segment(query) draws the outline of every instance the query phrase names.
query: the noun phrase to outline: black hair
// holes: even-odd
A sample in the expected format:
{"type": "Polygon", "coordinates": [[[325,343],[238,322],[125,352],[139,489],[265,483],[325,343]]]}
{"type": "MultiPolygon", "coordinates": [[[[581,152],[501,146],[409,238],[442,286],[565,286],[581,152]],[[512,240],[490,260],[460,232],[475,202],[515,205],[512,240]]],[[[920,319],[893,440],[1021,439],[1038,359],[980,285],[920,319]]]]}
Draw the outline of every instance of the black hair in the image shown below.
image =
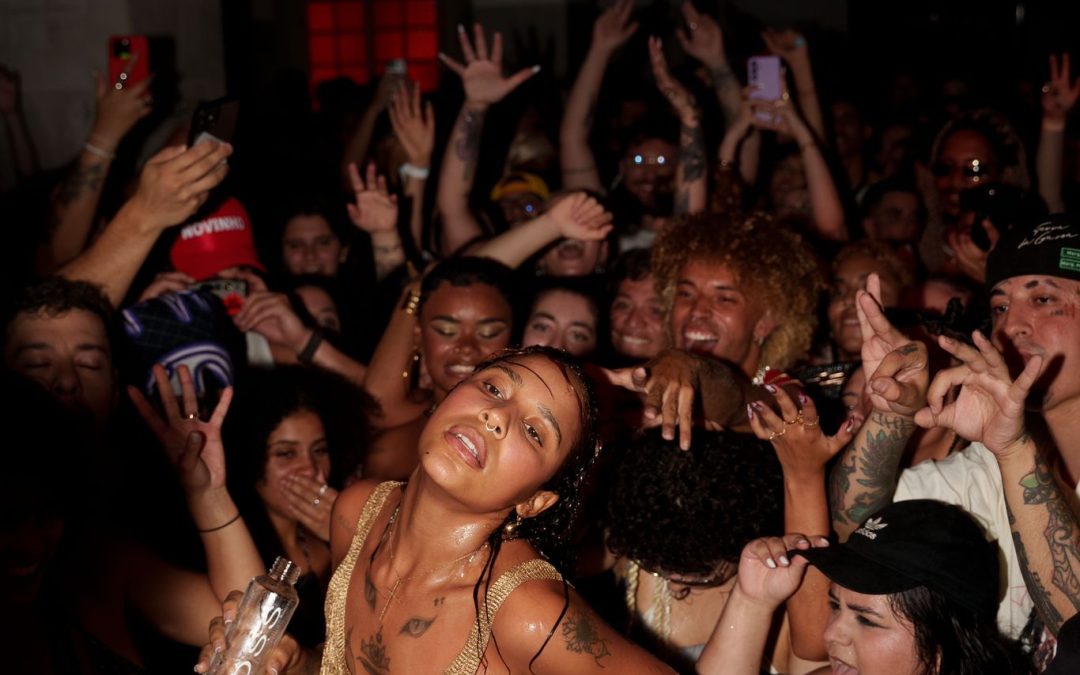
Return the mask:
{"type": "Polygon", "coordinates": [[[915,195],[919,201],[921,217],[925,218],[925,208],[922,203],[922,195],[913,181],[899,177],[890,177],[872,184],[866,191],[862,200],[862,212],[864,217],[869,216],[877,205],[881,202],[887,193],[894,192],[901,192],[915,195]]]}
{"type": "Polygon", "coordinates": [[[466,287],[478,284],[485,284],[495,287],[503,296],[513,310],[516,296],[513,269],[493,259],[473,256],[462,256],[447,259],[437,264],[431,271],[426,274],[421,285],[419,304],[416,311],[419,315],[430,296],[445,283],[455,287],[466,287]]]}
{"type": "Polygon", "coordinates": [[[624,280],[641,281],[647,278],[652,274],[651,257],[651,249],[643,248],[626,250],[616,259],[609,276],[613,291],[618,288],[619,283],[624,280]]]}
{"type": "MultiPolygon", "coordinates": [[[[579,436],[560,468],[539,488],[549,490],[560,496],[556,503],[536,516],[520,519],[514,509],[510,510],[502,524],[489,535],[487,542],[490,554],[473,589],[473,599],[479,626],[481,622],[480,597],[488,594],[497,557],[506,536],[507,525],[514,526],[513,537],[525,539],[564,575],[564,606],[540,648],[530,661],[529,669],[546,647],[569,607],[569,591],[565,576],[572,570],[575,558],[575,535],[583,505],[585,486],[600,449],[598,434],[598,412],[592,382],[579,361],[564,351],[542,346],[534,346],[518,349],[509,349],[496,353],[476,366],[476,373],[500,363],[514,363],[520,359],[536,356],[547,357],[576,389],[581,422],[579,436]]],[[[477,653],[483,661],[485,645],[478,643],[482,631],[478,631],[477,653]]]]}
{"type": "Polygon", "coordinates": [[[362,452],[366,449],[369,433],[367,412],[373,409],[373,403],[365,393],[350,382],[332,373],[318,369],[287,365],[270,370],[254,368],[241,372],[236,383],[237,394],[224,424],[223,435],[226,446],[227,477],[230,493],[234,496],[264,560],[271,560],[284,553],[255,488],[264,475],[267,458],[266,442],[273,430],[286,418],[299,412],[309,411],[318,415],[325,429],[330,451],[331,469],[326,483],[339,489],[360,463],[362,452]]]}
{"type": "MultiPolygon", "coordinates": [[[[23,314],[43,314],[49,317],[56,317],[72,310],[82,310],[95,315],[101,320],[105,329],[111,351],[116,349],[118,335],[115,309],[98,286],[90,282],[73,280],[60,277],[50,277],[26,287],[13,301],[5,314],[5,326],[8,331],[17,316],[23,314]]],[[[111,355],[116,359],[116,354],[111,355]]]]}
{"type": "Polygon", "coordinates": [[[736,563],[746,543],[767,533],[783,531],[783,480],[780,464],[773,450],[754,437],[729,431],[711,432],[695,427],[689,451],[682,451],[676,442],[663,439],[660,428],[645,431],[615,450],[604,522],[608,548],[614,553],[637,562],[642,568],[651,572],[709,576],[723,563],[736,563]]]}
{"type": "Polygon", "coordinates": [[[561,291],[582,297],[586,300],[595,318],[595,348],[588,356],[592,361],[592,354],[605,354],[608,350],[609,334],[607,308],[609,301],[600,290],[604,288],[604,280],[594,275],[582,277],[540,277],[533,286],[533,291],[527,310],[524,314],[525,321],[520,322],[516,327],[515,336],[520,345],[527,323],[540,299],[553,292],[561,291]]]}
{"type": "Polygon", "coordinates": [[[1022,653],[1019,643],[1004,636],[1001,632],[993,615],[980,616],[974,611],[949,600],[941,593],[926,586],[920,586],[915,588],[888,596],[891,609],[896,615],[912,624],[917,655],[925,672],[938,675],[1009,675],[1034,672],[1030,659],[1022,653]]]}

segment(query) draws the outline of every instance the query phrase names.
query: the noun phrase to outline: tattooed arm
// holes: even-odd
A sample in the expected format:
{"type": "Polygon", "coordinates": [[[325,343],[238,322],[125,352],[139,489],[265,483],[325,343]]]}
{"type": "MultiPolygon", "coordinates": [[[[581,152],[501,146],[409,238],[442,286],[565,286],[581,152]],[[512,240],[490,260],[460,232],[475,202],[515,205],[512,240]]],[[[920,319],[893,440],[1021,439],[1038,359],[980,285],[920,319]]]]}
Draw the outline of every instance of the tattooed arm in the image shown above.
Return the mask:
{"type": "Polygon", "coordinates": [[[829,496],[833,528],[843,541],[869,513],[891,502],[896,486],[901,455],[915,429],[914,418],[916,411],[924,405],[929,379],[927,347],[918,342],[912,342],[889,323],[880,304],[880,280],[875,273],[868,278],[866,291],[859,291],[856,296],[856,308],[863,340],[861,354],[865,372],[869,373],[866,389],[874,410],[834,465],[829,482],[829,496]]]}
{"type": "Polygon", "coordinates": [[[130,89],[116,89],[108,86],[97,75],[97,115],[94,127],[71,171],[53,195],[52,208],[55,225],[50,237],[43,273],[50,273],[74,258],[84,249],[90,236],[106,177],[117,147],[136,122],[152,110],[145,96],[151,80],[145,80],[130,89]]]}
{"type": "Polygon", "coordinates": [[[563,583],[555,581],[531,581],[522,585],[508,597],[495,617],[492,642],[497,642],[510,672],[561,673],[668,673],[674,672],[643,649],[625,638],[605,623],[572,588],[565,588],[563,583]]]}
{"type": "Polygon", "coordinates": [[[697,59],[708,69],[713,86],[724,116],[725,124],[730,125],[735,120],[741,100],[741,84],[728,63],[721,27],[712,16],[697,11],[691,2],[683,2],[680,8],[689,31],[677,29],[676,34],[685,52],[697,59]]]}
{"type": "Polygon", "coordinates": [[[672,77],[668,69],[660,40],[650,36],[648,45],[652,70],[658,87],[670,103],[679,117],[681,124],[679,158],[676,174],[676,192],[674,212],[676,216],[699,213],[705,210],[707,163],[706,159],[704,135],[700,120],[700,112],[692,95],[679,81],[672,77]]]}
{"type": "Polygon", "coordinates": [[[1037,447],[1026,427],[1024,403],[1033,384],[1042,372],[1045,360],[1042,355],[1032,356],[1014,381],[1001,354],[981,333],[975,332],[974,347],[942,337],[938,344],[961,362],[960,366],[944,371],[935,378],[928,393],[928,406],[917,413],[916,420],[920,426],[941,426],[955,430],[958,435],[979,442],[995,455],[1001,474],[1005,501],[1020,568],[1037,613],[1051,632],[1056,633],[1063,623],[1080,609],[1080,528],[1046,456],[1037,447]],[[962,387],[956,399],[946,404],[944,397],[958,385],[962,387]]]}
{"type": "Polygon", "coordinates": [[[462,65],[444,54],[438,55],[443,63],[460,77],[465,91],[465,101],[455,123],[442,162],[437,193],[437,205],[442,218],[442,244],[440,253],[445,257],[455,253],[462,246],[484,233],[468,206],[468,196],[472,189],[479,154],[481,134],[487,110],[539,70],[539,66],[524,69],[509,77],[502,75],[502,38],[499,32],[494,33],[490,54],[482,27],[477,23],[474,28],[475,42],[471,42],[463,26],[458,26],[458,35],[465,61],[462,65]]]}

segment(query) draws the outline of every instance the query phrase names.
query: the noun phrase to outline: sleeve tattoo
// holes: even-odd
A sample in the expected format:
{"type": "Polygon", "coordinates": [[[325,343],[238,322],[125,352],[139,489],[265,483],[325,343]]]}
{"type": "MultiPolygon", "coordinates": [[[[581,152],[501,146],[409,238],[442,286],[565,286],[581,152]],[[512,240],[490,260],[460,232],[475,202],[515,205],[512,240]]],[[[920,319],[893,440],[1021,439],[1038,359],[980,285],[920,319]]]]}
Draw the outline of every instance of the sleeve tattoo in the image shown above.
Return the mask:
{"type": "Polygon", "coordinates": [[[876,431],[867,431],[862,438],[856,438],[833,470],[830,482],[830,497],[832,516],[835,523],[859,524],[870,514],[891,502],[898,479],[898,467],[901,456],[914,429],[914,423],[909,419],[873,412],[869,420],[881,428],[876,431]],[[858,487],[852,485],[853,478],[858,487]]]}

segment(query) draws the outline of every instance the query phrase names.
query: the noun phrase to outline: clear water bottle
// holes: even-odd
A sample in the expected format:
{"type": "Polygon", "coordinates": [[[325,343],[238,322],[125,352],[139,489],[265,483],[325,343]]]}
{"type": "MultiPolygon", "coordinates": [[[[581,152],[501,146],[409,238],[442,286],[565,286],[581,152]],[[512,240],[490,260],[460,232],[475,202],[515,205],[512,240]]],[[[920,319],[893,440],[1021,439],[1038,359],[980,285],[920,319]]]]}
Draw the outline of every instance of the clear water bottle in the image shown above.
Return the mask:
{"type": "Polygon", "coordinates": [[[267,575],[262,575],[253,579],[247,588],[239,606],[236,619],[226,631],[227,648],[213,657],[208,672],[212,675],[262,675],[266,658],[280,640],[299,602],[294,586],[300,574],[300,568],[288,559],[278,557],[267,575]]]}

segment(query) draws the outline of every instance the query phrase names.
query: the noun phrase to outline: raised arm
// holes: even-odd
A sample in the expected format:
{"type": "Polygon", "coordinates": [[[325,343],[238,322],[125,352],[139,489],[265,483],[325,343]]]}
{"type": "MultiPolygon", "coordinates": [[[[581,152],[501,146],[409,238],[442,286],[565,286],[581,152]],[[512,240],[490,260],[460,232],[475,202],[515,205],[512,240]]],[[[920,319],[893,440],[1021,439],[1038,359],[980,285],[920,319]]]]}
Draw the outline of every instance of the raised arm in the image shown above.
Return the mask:
{"type": "Polygon", "coordinates": [[[347,212],[352,223],[371,237],[376,278],[381,280],[406,260],[400,234],[397,227],[398,219],[398,207],[397,196],[389,193],[385,177],[376,175],[375,164],[369,162],[366,173],[366,181],[362,178],[356,165],[350,164],[348,170],[350,182],[355,198],[354,203],[347,204],[347,212]]]}
{"type": "Polygon", "coordinates": [[[25,179],[36,173],[38,169],[37,154],[27,127],[20,100],[20,79],[18,73],[0,65],[0,117],[3,121],[9,145],[13,154],[15,172],[19,179],[25,179]]]}
{"type": "Polygon", "coordinates": [[[420,278],[415,278],[407,284],[373,353],[364,387],[380,406],[382,412],[371,420],[374,428],[378,430],[393,428],[418,417],[431,404],[409,401],[407,376],[413,359],[418,357],[416,345],[417,315],[419,300],[420,278]]]}
{"type": "Polygon", "coordinates": [[[802,35],[792,30],[777,31],[770,29],[762,33],[762,37],[770,51],[781,57],[791,70],[796,88],[797,103],[810,128],[818,140],[827,138],[823,114],[815,83],[806,40],[802,35]]]}
{"type": "Polygon", "coordinates": [[[973,335],[975,347],[943,337],[938,339],[941,347],[958,359],[962,365],[942,372],[934,379],[928,394],[928,406],[915,416],[919,426],[942,426],[956,431],[958,435],[981,443],[995,455],[1000,469],[1005,499],[1019,566],[1038,615],[1050,631],[1056,634],[1063,623],[1080,610],[1080,528],[1066,496],[1067,492],[1052,468],[1052,460],[1037,446],[1025,422],[1025,400],[1045,365],[1044,357],[1038,354],[1031,357],[1014,381],[1001,354],[980,332],[973,335]],[[946,404],[946,395],[958,385],[963,386],[955,401],[946,404]]]}
{"type": "Polygon", "coordinates": [[[633,0],[618,0],[615,4],[603,12],[594,23],[592,39],[590,46],[569,94],[560,129],[560,160],[564,189],[586,189],[602,192],[603,188],[594,157],[589,145],[589,135],[604,74],[613,53],[633,35],[639,25],[629,20],[635,5],[633,0]]]}
{"type": "Polygon", "coordinates": [[[353,132],[349,137],[341,157],[340,172],[344,184],[348,185],[348,168],[351,163],[362,165],[368,157],[375,126],[381,113],[386,109],[393,95],[401,88],[403,81],[399,76],[387,73],[380,80],[376,88],[373,99],[367,108],[353,132]]]}
{"type": "Polygon", "coordinates": [[[713,17],[697,11],[691,2],[685,0],[680,7],[688,30],[677,29],[676,34],[682,47],[686,53],[700,61],[709,71],[713,86],[724,116],[725,124],[730,125],[736,117],[741,100],[741,86],[739,80],[729,65],[725,49],[722,30],[713,17]]]}
{"type": "Polygon", "coordinates": [[[493,258],[514,269],[546,246],[562,238],[576,239],[585,241],[602,240],[610,233],[612,216],[593,198],[583,192],[574,192],[554,199],[547,211],[533,219],[481,244],[471,251],[470,255],[493,258]]]}
{"type": "Polygon", "coordinates": [[[1041,100],[1043,112],[1036,157],[1036,167],[1039,193],[1051,213],[1064,212],[1065,208],[1062,192],[1062,180],[1065,131],[1068,115],[1080,94],[1080,79],[1071,83],[1070,72],[1070,55],[1066,53],[1061,56],[1060,65],[1056,55],[1049,55],[1050,79],[1044,87],[1041,100]]]}
{"type": "Polygon", "coordinates": [[[730,167],[737,171],[739,179],[746,185],[753,185],[756,181],[760,152],[761,135],[753,123],[753,111],[749,98],[743,97],[734,118],[729,122],[718,150],[718,158],[722,167],[730,167]]]}
{"type": "Polygon", "coordinates": [[[702,213],[705,209],[706,196],[707,165],[704,132],[701,125],[700,112],[693,96],[668,70],[660,38],[650,36],[648,44],[651,68],[657,85],[674,109],[680,120],[679,158],[676,171],[676,191],[674,216],[702,213]]]}
{"type": "MultiPolygon", "coordinates": [[[[784,532],[804,532],[813,539],[827,538],[831,529],[826,489],[826,465],[852,438],[854,421],[849,419],[833,437],[824,436],[819,424],[819,416],[812,400],[802,392],[797,393],[797,405],[784,389],[773,387],[770,391],[774,394],[781,414],[777,415],[762,401],[755,401],[748,409],[751,427],[757,437],[771,442],[782,465],[785,495],[784,504],[784,532]]],[[[797,590],[787,601],[792,650],[799,658],[817,661],[827,658],[823,634],[830,615],[827,578],[816,570],[809,570],[797,590]]]]}
{"type": "Polygon", "coordinates": [[[736,583],[720,617],[697,663],[697,672],[703,675],[758,675],[762,672],[762,662],[767,639],[777,608],[800,587],[808,562],[801,555],[788,559],[788,551],[795,549],[801,550],[828,545],[828,541],[817,537],[809,538],[800,534],[787,534],[783,538],[773,537],[754,540],[745,546],[740,558],[736,583]]]}
{"type": "Polygon", "coordinates": [[[97,109],[94,126],[73,167],[53,198],[53,216],[56,224],[49,240],[48,272],[70,261],[83,251],[92,230],[96,213],[107,175],[119,144],[135,124],[152,111],[150,99],[146,96],[151,79],[147,79],[129,89],[110,86],[95,72],[97,109]]]}
{"type": "Polygon", "coordinates": [[[902,454],[915,429],[914,414],[923,406],[929,381],[927,348],[921,343],[912,341],[895,329],[885,317],[880,301],[880,279],[873,273],[868,280],[867,291],[859,291],[856,296],[856,306],[863,338],[862,357],[863,368],[868,375],[867,388],[873,410],[834,466],[829,482],[832,525],[841,540],[845,540],[868,515],[891,502],[896,488],[902,454]]]}
{"type": "Polygon", "coordinates": [[[177,373],[182,391],[181,401],[177,399],[164,367],[156,364],[152,369],[165,414],[159,415],[136,387],[129,387],[128,392],[138,412],[162,445],[184,488],[192,518],[200,534],[205,550],[209,582],[220,602],[233,590],[245,588],[250,579],[262,573],[266,566],[260,555],[236,505],[226,487],[225,456],[221,436],[221,427],[233,395],[232,387],[224,390],[218,403],[207,421],[201,419],[191,373],[186,366],[179,366],[177,373]]]}
{"type": "Polygon", "coordinates": [[[754,111],[763,110],[772,111],[773,115],[752,117],[753,123],[758,127],[777,131],[791,135],[799,147],[805,171],[811,206],[812,224],[817,234],[822,238],[835,241],[846,241],[848,237],[843,206],[821,148],[814,134],[787,98],[775,102],[765,101],[751,103],[754,111]]]}
{"type": "Polygon", "coordinates": [[[461,78],[465,93],[465,100],[450,136],[447,149],[442,160],[437,193],[437,202],[442,221],[442,255],[449,256],[484,232],[469,208],[468,197],[472,189],[479,155],[481,135],[485,117],[490,107],[499,101],[539,70],[539,66],[523,69],[507,78],[502,71],[502,35],[494,32],[490,54],[482,26],[477,23],[474,27],[475,49],[462,25],[457,28],[464,60],[464,65],[440,52],[439,59],[453,72],[461,78]]]}
{"type": "Polygon", "coordinates": [[[412,83],[407,87],[399,88],[392,99],[390,109],[390,120],[395,134],[405,151],[408,161],[402,168],[404,193],[411,201],[409,230],[414,245],[418,251],[424,250],[423,227],[424,200],[435,138],[435,115],[431,102],[422,103],[420,89],[418,83],[412,83]]]}
{"type": "Polygon", "coordinates": [[[114,306],[119,306],[136,274],[162,231],[183,222],[194,213],[207,198],[209,191],[223,180],[228,170],[226,159],[232,152],[232,145],[208,141],[188,149],[183,146],[165,148],[150,159],[140,175],[137,191],[124,205],[89,248],[59,270],[59,274],[67,278],[88,281],[99,285],[114,306]]]}

